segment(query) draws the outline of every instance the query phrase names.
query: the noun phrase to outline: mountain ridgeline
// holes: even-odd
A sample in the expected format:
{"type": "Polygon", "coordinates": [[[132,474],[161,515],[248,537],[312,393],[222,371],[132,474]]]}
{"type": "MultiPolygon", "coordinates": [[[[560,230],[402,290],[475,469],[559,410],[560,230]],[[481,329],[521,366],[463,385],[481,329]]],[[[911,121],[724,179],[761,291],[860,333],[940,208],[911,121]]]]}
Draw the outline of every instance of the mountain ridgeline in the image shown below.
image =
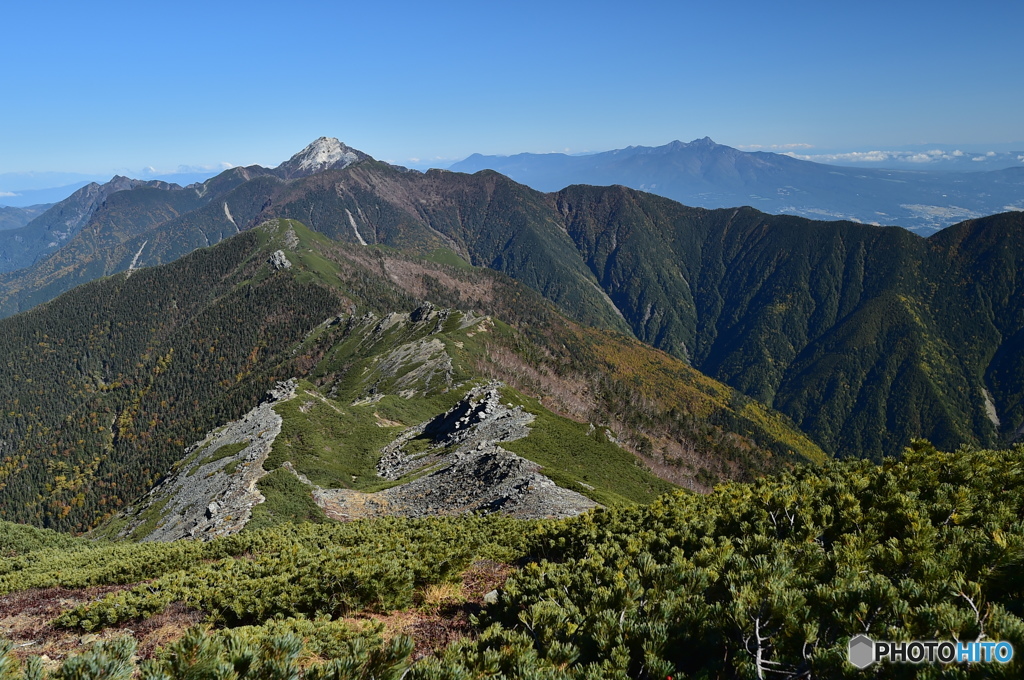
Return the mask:
{"type": "MultiPolygon", "coordinates": [[[[86,284],[26,313],[0,321],[0,352],[7,381],[0,381],[0,408],[5,415],[0,454],[0,506],[6,519],[80,532],[116,514],[182,463],[188,446],[249,413],[277,380],[298,379],[300,397],[274,407],[284,420],[281,438],[265,464],[271,500],[278,485],[287,485],[286,500],[303,498],[313,516],[323,517],[289,469],[328,489],[374,492],[383,482],[373,470],[382,448],[403,430],[442,415],[481,381],[502,381],[501,404],[532,414],[529,435],[508,445],[561,486],[605,504],[648,500],[673,486],[654,475],[700,490],[720,479],[745,479],[798,462],[825,460],[823,452],[782,417],[664,353],[621,334],[586,328],[569,320],[535,292],[497,272],[470,267],[449,250],[425,259],[388,249],[333,241],[292,220],[272,220],[212,247],[200,249],[168,265],[135,270],[86,284]]],[[[287,501],[266,522],[298,517],[287,501]]]]}
{"type": "Polygon", "coordinates": [[[971,170],[954,172],[931,171],[929,165],[900,169],[827,165],[772,152],[747,152],[717,143],[706,137],[686,143],[677,141],[658,147],[635,146],[601,153],[572,156],[557,153],[486,156],[475,154],[449,167],[461,173],[492,169],[541,191],[557,191],[571,184],[608,185],[618,184],[650,192],[693,206],[719,208],[749,205],[766,212],[797,215],[814,219],[846,219],[869,224],[898,225],[925,236],[961,220],[1024,207],[1024,170],[1014,156],[1002,160],[1010,165],[993,171],[985,166],[990,156],[962,154],[971,170]]]}
{"type": "MultiPolygon", "coordinates": [[[[181,187],[161,181],[143,181],[116,176],[103,185],[91,183],[79,189],[66,199],[41,211],[28,209],[23,212],[24,216],[32,215],[32,219],[27,219],[17,226],[0,232],[0,272],[12,271],[31,265],[42,256],[56,252],[71,237],[83,228],[94,214],[111,195],[128,190],[148,188],[162,190],[158,193],[179,210],[192,209],[188,203],[180,204],[175,199],[187,198],[185,194],[172,191],[181,187]]],[[[160,213],[151,213],[151,219],[160,219],[160,213]]]]}
{"type": "MultiPolygon", "coordinates": [[[[851,639],[1000,641],[1024,649],[1024,444],[989,451],[958,444],[1005,444],[1024,432],[1023,212],[963,222],[925,240],[903,229],[767,215],[750,208],[703,210],[623,187],[573,186],[544,195],[497,173],[415,172],[376,161],[333,140],[322,139],[277,168],[235,168],[199,185],[102,187],[45,211],[30,224],[56,226],[60,241],[31,266],[0,278],[0,370],[0,633],[0,678],[407,678],[411,680],[639,678],[863,677],[847,657],[851,639]],[[878,465],[858,458],[903,453],[878,465]]],[[[876,664],[875,677],[1019,678],[1018,663],[876,664]]]]}
{"type": "Polygon", "coordinates": [[[237,168],[179,193],[189,193],[203,205],[169,218],[161,189],[141,188],[113,194],[64,248],[32,267],[0,276],[0,305],[8,315],[100,275],[166,262],[272,218],[295,219],[339,242],[397,248],[427,256],[444,251],[473,265],[498,270],[541,294],[578,322],[629,334],[688,362],[695,368],[786,414],[831,454],[874,458],[898,454],[916,436],[948,449],[967,442],[991,447],[1016,438],[1024,424],[1021,376],[1024,311],[1018,292],[1024,214],[1016,212],[963,222],[925,240],[903,229],[767,215],[750,208],[704,210],[624,187],[573,186],[551,194],[540,193],[489,170],[470,175],[438,170],[421,173],[389,165],[320,140],[277,170],[237,168]]]}
{"type": "Polygon", "coordinates": [[[28,223],[51,207],[49,204],[41,204],[24,207],[14,207],[0,206],[0,231],[15,229],[24,226],[28,223]]]}
{"type": "MultiPolygon", "coordinates": [[[[148,264],[170,261],[196,248],[216,243],[240,230],[232,206],[240,219],[247,223],[254,216],[244,208],[251,191],[265,197],[268,187],[260,182],[228,200],[217,202],[240,185],[260,178],[271,183],[307,176],[330,167],[343,168],[352,163],[368,160],[369,156],[332,139],[322,138],[273,170],[257,166],[232,168],[206,181],[184,187],[158,180],[143,181],[116,176],[105,184],[90,183],[44,211],[24,211],[18,216],[32,214],[34,219],[23,219],[19,229],[0,230],[0,272],[9,272],[36,265],[27,278],[30,287],[46,289],[43,299],[30,293],[24,299],[18,295],[24,287],[22,275],[0,278],[4,299],[22,300],[21,309],[69,288],[65,282],[50,290],[55,271],[84,262],[88,273],[73,285],[106,273],[126,269],[149,243],[149,238],[132,239],[158,225],[174,222],[172,242],[148,245],[159,253],[148,257],[148,264]],[[103,268],[96,269],[98,256],[103,268]]],[[[0,213],[4,221],[14,218],[14,209],[4,209],[12,214],[0,213]]]]}
{"type": "Polygon", "coordinates": [[[447,246],[475,265],[498,269],[538,291],[580,322],[620,329],[625,326],[639,339],[689,361],[696,368],[785,413],[828,450],[838,455],[877,457],[897,454],[916,436],[950,449],[967,442],[990,446],[1015,437],[1024,420],[1021,387],[1009,366],[1020,361],[1021,304],[1016,289],[1022,254],[1016,236],[1024,226],[1024,214],[1010,213],[963,223],[926,240],[901,229],[764,214],[750,208],[702,210],[622,187],[570,187],[554,194],[538,194],[495,173],[403,172],[381,164],[361,164],[339,173],[328,172],[291,184],[266,213],[305,220],[332,238],[417,248],[447,246]]]}
{"type": "Polygon", "coordinates": [[[656,196],[620,187],[570,187],[554,194],[540,195],[497,174],[403,173],[384,166],[357,166],[337,175],[327,173],[290,186],[286,199],[271,207],[271,215],[311,218],[311,226],[336,238],[355,240],[354,220],[363,239],[399,246],[446,244],[472,263],[497,269],[537,290],[580,321],[620,329],[624,323],[637,338],[691,362],[694,367],[787,414],[834,454],[876,457],[898,454],[914,437],[928,437],[944,448],[966,443],[992,445],[1015,436],[1024,421],[1020,387],[1008,368],[1018,357],[1021,305],[1016,289],[1022,254],[1014,235],[1024,228],[1024,214],[1010,213],[960,224],[927,240],[900,229],[768,215],[749,208],[710,210],[690,208],[656,196]]]}

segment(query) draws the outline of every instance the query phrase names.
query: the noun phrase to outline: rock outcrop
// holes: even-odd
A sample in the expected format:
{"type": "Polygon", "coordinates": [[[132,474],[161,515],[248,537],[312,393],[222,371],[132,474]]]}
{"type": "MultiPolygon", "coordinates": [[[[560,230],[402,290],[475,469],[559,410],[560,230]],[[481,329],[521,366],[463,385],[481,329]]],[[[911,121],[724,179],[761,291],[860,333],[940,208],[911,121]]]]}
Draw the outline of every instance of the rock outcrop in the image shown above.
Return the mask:
{"type": "Polygon", "coordinates": [[[413,517],[461,514],[472,512],[501,512],[520,518],[570,517],[595,507],[596,503],[576,492],[562,488],[540,473],[540,466],[500,447],[499,443],[513,441],[527,436],[534,416],[517,407],[501,404],[500,383],[494,382],[472,390],[455,407],[433,419],[403,432],[383,450],[377,469],[381,477],[394,480],[423,471],[431,470],[412,481],[380,492],[369,494],[346,489],[314,489],[314,498],[330,517],[343,520],[390,515],[413,517]],[[410,452],[413,442],[430,442],[424,451],[410,452]]]}
{"type": "Polygon", "coordinates": [[[253,506],[265,500],[255,486],[266,473],[263,464],[270,452],[274,440],[281,430],[282,419],[273,409],[274,405],[295,395],[295,380],[279,383],[269,391],[264,401],[241,418],[211,433],[203,440],[189,447],[181,467],[151,491],[138,506],[125,512],[130,521],[118,534],[123,537],[130,536],[149,522],[155,521],[155,528],[139,538],[144,541],[170,541],[182,538],[210,539],[239,532],[250,519],[253,506]]]}
{"type": "Polygon", "coordinates": [[[269,264],[276,270],[279,270],[291,268],[292,264],[291,263],[283,251],[279,249],[273,252],[268,260],[269,264]]]}
{"type": "MultiPolygon", "coordinates": [[[[409,517],[501,512],[520,518],[572,517],[597,505],[581,494],[559,487],[540,472],[540,466],[499,446],[528,436],[534,416],[520,407],[502,403],[500,381],[471,389],[452,409],[401,433],[384,448],[376,470],[383,479],[407,482],[376,493],[319,488],[287,462],[281,466],[308,487],[313,498],[330,518],[346,520],[394,515],[409,517]]],[[[169,541],[185,538],[207,540],[239,532],[251,518],[253,506],[265,501],[256,484],[267,472],[263,466],[282,427],[282,418],[273,408],[296,395],[296,380],[278,383],[258,406],[190,447],[176,471],[150,492],[138,505],[121,514],[127,520],[118,535],[148,541],[169,541]]]]}

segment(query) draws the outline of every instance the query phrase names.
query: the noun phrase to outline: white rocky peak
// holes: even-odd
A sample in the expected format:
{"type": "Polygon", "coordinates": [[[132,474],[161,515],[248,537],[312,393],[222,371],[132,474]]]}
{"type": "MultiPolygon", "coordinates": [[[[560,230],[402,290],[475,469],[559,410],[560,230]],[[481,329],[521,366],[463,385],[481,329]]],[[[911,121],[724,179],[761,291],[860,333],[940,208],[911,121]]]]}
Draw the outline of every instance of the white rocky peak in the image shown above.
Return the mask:
{"type": "Polygon", "coordinates": [[[306,174],[311,174],[332,167],[344,168],[359,159],[359,153],[353,149],[340,142],[337,138],[327,137],[320,137],[294,156],[286,164],[291,170],[306,174]]]}

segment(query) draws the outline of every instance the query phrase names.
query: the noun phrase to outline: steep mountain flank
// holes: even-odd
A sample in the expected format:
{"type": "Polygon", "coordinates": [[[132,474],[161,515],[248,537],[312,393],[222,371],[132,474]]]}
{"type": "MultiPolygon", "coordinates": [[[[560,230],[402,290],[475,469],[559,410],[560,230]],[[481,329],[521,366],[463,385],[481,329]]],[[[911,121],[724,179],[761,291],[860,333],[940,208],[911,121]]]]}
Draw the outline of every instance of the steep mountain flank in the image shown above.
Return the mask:
{"type": "Polygon", "coordinates": [[[994,263],[982,264],[981,242],[998,241],[1004,257],[995,270],[1013,278],[1019,267],[1012,233],[1024,229],[1024,215],[1016,213],[973,221],[925,241],[899,229],[768,216],[748,209],[703,211],[628,190],[572,187],[558,194],[559,209],[567,217],[569,234],[639,338],[690,359],[694,366],[785,412],[829,449],[840,454],[896,454],[915,436],[928,437],[951,449],[966,441],[992,444],[1011,434],[1023,415],[1011,397],[985,381],[988,363],[1001,341],[992,326],[996,315],[1010,336],[1021,305],[1010,297],[995,315],[977,297],[994,263]],[[987,415],[983,393],[989,387],[999,413],[1013,413],[1000,429],[987,415]],[[954,234],[975,233],[967,248],[953,249],[954,234]],[[980,236],[996,228],[1001,235],[980,236]]]}
{"type": "Polygon", "coordinates": [[[18,207],[0,206],[0,231],[15,229],[23,227],[51,207],[50,203],[23,207],[18,207]]]}
{"type": "MultiPolygon", "coordinates": [[[[472,175],[444,171],[416,172],[377,162],[331,140],[319,140],[292,159],[293,169],[236,168],[204,183],[175,192],[142,187],[112,194],[83,230],[55,254],[28,269],[0,276],[0,308],[11,313],[97,276],[169,262],[193,249],[210,245],[271,218],[293,218],[352,248],[349,254],[379,272],[380,247],[395,248],[453,266],[489,267],[514,278],[548,299],[578,323],[634,335],[792,418],[832,454],[876,457],[899,454],[914,436],[928,438],[948,449],[967,442],[993,446],[1014,438],[1024,422],[1019,382],[1021,306],[1014,295],[1021,212],[969,221],[926,240],[900,229],[768,215],[749,208],[703,210],[623,187],[569,187],[555,194],[541,194],[489,170],[472,175]],[[177,208],[163,194],[187,196],[203,205],[167,219],[177,208]]],[[[402,275],[413,265],[398,264],[391,281],[420,301],[440,292],[434,278],[402,275]]]]}
{"type": "Polygon", "coordinates": [[[571,313],[574,318],[591,324],[629,332],[619,314],[597,285],[596,279],[581,261],[551,205],[550,199],[493,172],[471,176],[435,171],[424,174],[405,171],[380,163],[365,163],[342,173],[328,172],[287,186],[265,214],[302,220],[318,231],[340,240],[382,244],[426,253],[441,247],[452,250],[469,263],[502,271],[526,284],[571,313]]]}
{"type": "Polygon", "coordinates": [[[384,244],[426,254],[443,247],[475,265],[490,266],[513,275],[589,323],[630,332],[587,268],[579,260],[547,198],[494,172],[472,177],[439,171],[424,174],[373,161],[363,154],[329,144],[321,150],[315,143],[282,166],[295,167],[287,172],[256,167],[236,168],[179,193],[194,207],[171,205],[163,194],[148,195],[137,191],[121,192],[90,220],[90,225],[52,256],[27,269],[0,275],[0,313],[8,315],[28,308],[88,280],[126,270],[133,262],[140,267],[169,262],[196,248],[208,246],[271,217],[295,218],[334,238],[360,244],[384,244]],[[296,170],[307,158],[333,150],[342,155],[329,169],[312,174],[296,170]],[[285,182],[278,175],[298,178],[285,182]]]}
{"type": "MultiPolygon", "coordinates": [[[[244,190],[236,197],[231,195],[233,189],[243,184],[259,184],[259,178],[267,176],[263,168],[233,168],[202,184],[182,188],[157,182],[139,183],[134,180],[119,182],[117,177],[84,205],[94,184],[84,188],[22,229],[9,232],[11,238],[23,236],[22,232],[44,226],[51,232],[57,227],[49,226],[52,221],[63,229],[67,223],[73,225],[52,242],[56,251],[28,267],[0,274],[0,315],[6,316],[30,308],[80,284],[136,266],[151,265],[174,260],[198,248],[210,245],[239,232],[230,205],[242,220],[251,218],[253,211],[247,207],[248,193],[244,190]]],[[[280,182],[273,177],[263,181],[280,182]]]]}
{"type": "Polygon", "coordinates": [[[263,467],[270,473],[258,485],[268,502],[257,506],[252,522],[263,526],[318,511],[309,490],[284,464],[322,488],[375,492],[383,487],[375,469],[383,448],[400,432],[450,409],[477,380],[501,379],[513,390],[501,402],[514,402],[536,418],[529,437],[502,446],[535,464],[558,485],[607,505],[648,499],[670,487],[637,464],[634,452],[666,478],[700,489],[720,478],[743,478],[796,461],[824,460],[821,451],[779,417],[662,353],[620,335],[590,330],[567,320],[534,292],[492,271],[438,263],[389,250],[331,241],[296,222],[282,220],[242,233],[211,249],[201,249],[166,266],[140,269],[85,285],[29,312],[0,321],[0,349],[9,379],[0,384],[0,407],[8,416],[0,475],[0,499],[5,517],[79,531],[115,513],[167,475],[190,443],[246,414],[275,380],[299,377],[298,397],[273,406],[284,420],[263,467]],[[298,484],[309,504],[292,507],[298,484]]]}
{"type": "MultiPolygon", "coordinates": [[[[1024,417],[1004,388],[987,383],[988,361],[999,345],[972,292],[984,268],[971,253],[943,253],[948,235],[925,240],[903,230],[842,222],[816,222],[790,216],[769,216],[750,208],[703,211],[622,187],[570,187],[553,195],[541,196],[488,171],[468,177],[434,170],[423,175],[367,163],[340,173],[326,173],[291,184],[270,209],[273,214],[314,217],[312,226],[338,239],[421,249],[445,244],[469,262],[503,271],[541,293],[579,321],[615,328],[625,325],[640,339],[691,362],[695,367],[788,414],[833,453],[876,457],[897,454],[915,437],[927,437],[950,449],[964,442],[992,445],[1014,436],[1024,417]],[[988,414],[987,390],[998,413],[1010,413],[998,426],[988,414]],[[959,277],[947,277],[951,265],[960,271],[959,277]]],[[[973,221],[970,230],[985,230],[994,218],[1020,226],[1020,213],[973,221]]]]}
{"type": "Polygon", "coordinates": [[[57,251],[86,225],[109,197],[119,192],[145,188],[158,190],[172,203],[183,196],[176,193],[181,187],[161,181],[143,181],[116,176],[108,182],[102,185],[91,183],[74,192],[71,196],[55,204],[20,228],[0,231],[0,273],[16,270],[30,265],[40,258],[57,251]]]}

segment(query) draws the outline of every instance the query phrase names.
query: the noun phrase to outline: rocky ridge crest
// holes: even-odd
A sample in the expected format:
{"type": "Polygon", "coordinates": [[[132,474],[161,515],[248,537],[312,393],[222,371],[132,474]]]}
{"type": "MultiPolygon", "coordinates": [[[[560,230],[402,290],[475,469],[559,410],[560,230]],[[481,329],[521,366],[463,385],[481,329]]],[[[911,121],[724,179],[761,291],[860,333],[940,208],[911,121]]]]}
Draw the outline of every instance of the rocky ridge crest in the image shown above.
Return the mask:
{"type": "Polygon", "coordinates": [[[500,443],[513,441],[527,436],[534,416],[519,407],[503,404],[500,393],[501,383],[496,381],[473,389],[453,408],[431,420],[406,430],[384,449],[376,470],[382,478],[395,480],[420,472],[427,474],[399,486],[371,494],[345,489],[314,489],[313,497],[330,517],[343,520],[394,515],[410,517],[500,512],[526,519],[574,516],[596,506],[593,501],[573,491],[562,488],[540,473],[540,466],[500,447],[500,443]],[[409,452],[412,441],[424,439],[431,442],[424,452],[409,452]]]}
{"type": "Polygon", "coordinates": [[[292,379],[279,383],[269,391],[264,401],[241,418],[213,432],[187,449],[183,464],[177,471],[151,490],[137,507],[126,510],[124,514],[131,518],[118,535],[126,538],[156,517],[156,528],[140,539],[144,541],[171,541],[183,538],[207,540],[236,533],[242,529],[251,517],[252,507],[265,501],[255,484],[268,473],[263,467],[274,440],[281,430],[282,418],[274,410],[275,405],[295,396],[296,381],[292,379]],[[221,457],[225,448],[229,451],[244,445],[239,451],[221,457]]]}
{"type": "MultiPolygon", "coordinates": [[[[524,519],[572,517],[597,505],[579,493],[559,487],[541,473],[539,465],[502,448],[499,444],[526,437],[534,415],[500,401],[503,384],[497,381],[473,388],[450,410],[403,432],[384,448],[377,467],[380,477],[393,480],[414,476],[413,480],[373,494],[346,489],[322,489],[286,462],[281,466],[309,488],[311,496],[330,518],[343,521],[386,516],[417,517],[500,512],[524,519]],[[429,441],[425,450],[409,445],[429,441]]],[[[117,534],[124,539],[140,532],[142,541],[207,540],[240,532],[251,518],[252,508],[265,500],[256,485],[268,472],[262,467],[284,422],[273,407],[296,396],[295,379],[278,383],[259,406],[189,447],[179,468],[151,491],[139,504],[121,514],[127,521],[117,534]]]]}

